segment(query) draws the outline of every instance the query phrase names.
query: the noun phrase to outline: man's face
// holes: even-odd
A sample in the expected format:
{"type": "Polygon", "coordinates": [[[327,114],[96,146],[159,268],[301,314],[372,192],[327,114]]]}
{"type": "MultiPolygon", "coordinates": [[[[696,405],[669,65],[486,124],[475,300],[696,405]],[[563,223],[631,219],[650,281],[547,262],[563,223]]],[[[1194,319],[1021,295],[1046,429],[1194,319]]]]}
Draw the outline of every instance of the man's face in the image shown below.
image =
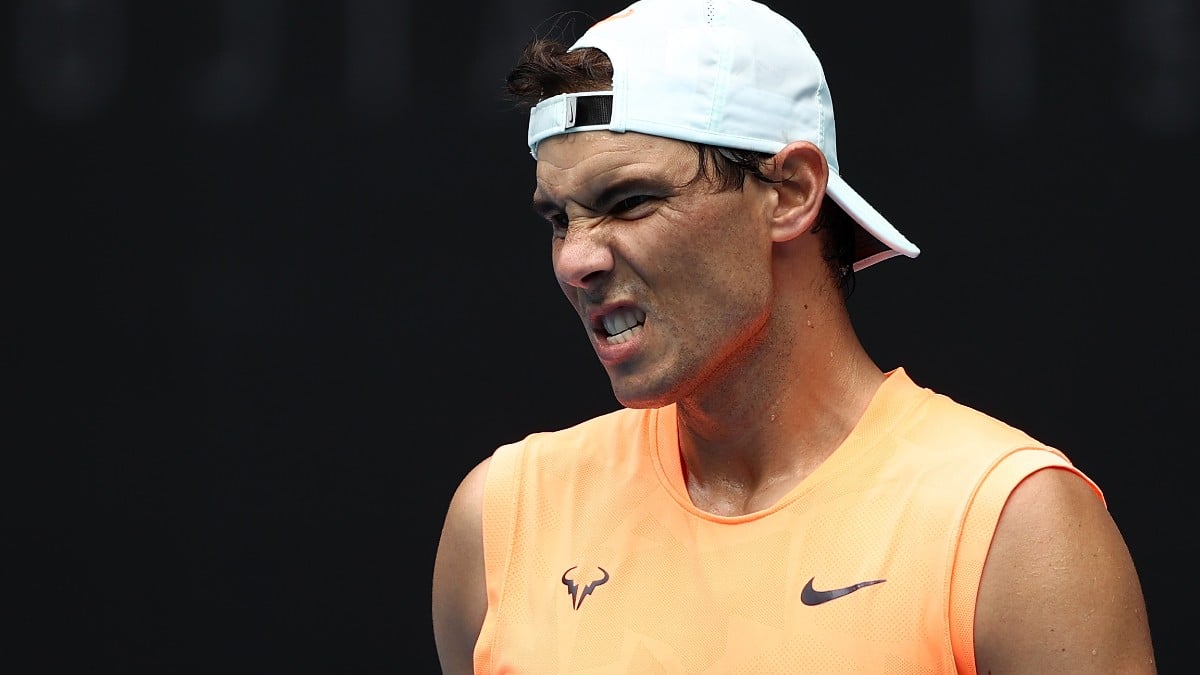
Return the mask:
{"type": "Polygon", "coordinates": [[[583,321],[594,348],[610,378],[616,398],[628,407],[655,407],[705,393],[703,387],[715,386],[713,377],[758,342],[754,339],[768,319],[772,291],[770,234],[768,223],[771,189],[750,178],[741,191],[716,192],[706,178],[687,185],[696,174],[698,163],[695,148],[683,142],[640,134],[591,131],[552,137],[540,143],[534,207],[552,225],[552,264],[562,290],[583,321]]]}

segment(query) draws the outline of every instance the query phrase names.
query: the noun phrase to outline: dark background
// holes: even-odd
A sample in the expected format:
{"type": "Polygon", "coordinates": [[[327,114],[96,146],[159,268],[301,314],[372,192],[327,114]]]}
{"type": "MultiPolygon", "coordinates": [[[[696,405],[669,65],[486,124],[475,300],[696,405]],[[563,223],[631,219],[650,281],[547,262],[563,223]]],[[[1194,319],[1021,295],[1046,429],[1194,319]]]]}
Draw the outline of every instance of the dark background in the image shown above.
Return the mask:
{"type": "MultiPolygon", "coordinates": [[[[621,5],[590,0],[475,3],[226,1],[8,0],[0,5],[0,89],[3,93],[5,335],[11,440],[4,447],[2,611],[11,627],[0,640],[0,670],[16,673],[372,673],[437,671],[428,611],[431,567],[444,509],[460,476],[495,447],[535,430],[567,425],[615,406],[608,383],[551,276],[546,229],[529,211],[533,164],[523,143],[526,118],[501,99],[502,80],[525,38],[557,28],[575,34],[621,5]],[[573,23],[543,21],[559,10],[578,10],[573,23]]],[[[851,304],[864,341],[882,368],[905,366],[917,381],[998,416],[1066,451],[1104,490],[1141,574],[1162,672],[1179,672],[1191,659],[1197,514],[1190,475],[1195,410],[1196,202],[1200,132],[1200,8],[1188,0],[815,3],[792,0],[774,5],[802,26],[822,58],[836,99],[842,173],[923,249],[920,259],[891,261],[862,273],[851,304]]]]}

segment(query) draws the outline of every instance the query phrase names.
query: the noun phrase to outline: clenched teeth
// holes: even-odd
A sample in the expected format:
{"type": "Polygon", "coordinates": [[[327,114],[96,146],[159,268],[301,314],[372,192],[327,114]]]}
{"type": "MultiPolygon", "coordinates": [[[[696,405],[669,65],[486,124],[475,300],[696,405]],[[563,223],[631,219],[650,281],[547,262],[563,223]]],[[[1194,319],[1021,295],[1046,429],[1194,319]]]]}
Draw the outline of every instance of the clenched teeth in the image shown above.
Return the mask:
{"type": "Polygon", "coordinates": [[[626,341],[639,331],[645,319],[645,312],[636,308],[628,307],[619,309],[604,316],[602,320],[605,330],[608,334],[606,341],[611,344],[618,344],[626,341]]]}

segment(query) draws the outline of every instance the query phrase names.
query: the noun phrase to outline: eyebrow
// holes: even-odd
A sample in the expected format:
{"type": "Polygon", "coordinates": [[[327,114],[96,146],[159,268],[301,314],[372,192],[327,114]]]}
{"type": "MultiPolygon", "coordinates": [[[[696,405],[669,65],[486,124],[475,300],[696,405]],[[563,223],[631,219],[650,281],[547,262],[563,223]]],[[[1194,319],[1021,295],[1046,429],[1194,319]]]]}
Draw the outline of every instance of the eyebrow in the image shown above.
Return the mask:
{"type": "Polygon", "coordinates": [[[535,195],[531,206],[534,212],[541,217],[546,217],[552,212],[557,211],[557,204],[551,200],[543,198],[540,198],[535,195]]]}
{"type": "MultiPolygon", "coordinates": [[[[619,178],[604,186],[585,207],[593,211],[601,210],[616,200],[619,195],[640,192],[661,193],[667,184],[665,180],[659,177],[643,176],[633,176],[624,178],[619,178]]],[[[551,199],[537,196],[540,192],[540,187],[533,200],[532,209],[540,215],[544,216],[559,209],[558,204],[551,199]]]]}

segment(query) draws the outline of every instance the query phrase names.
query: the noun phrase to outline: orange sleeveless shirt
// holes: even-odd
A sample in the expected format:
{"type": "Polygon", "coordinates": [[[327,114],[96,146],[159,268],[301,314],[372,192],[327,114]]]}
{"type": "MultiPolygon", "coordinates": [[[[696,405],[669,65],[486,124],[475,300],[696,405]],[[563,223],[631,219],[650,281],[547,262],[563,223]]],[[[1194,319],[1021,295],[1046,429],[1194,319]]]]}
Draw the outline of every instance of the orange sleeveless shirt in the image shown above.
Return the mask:
{"type": "Polygon", "coordinates": [[[826,461],[769,509],[737,517],[720,517],[694,508],[685,489],[678,448],[674,405],[652,410],[622,409],[561,431],[533,434],[493,453],[484,493],[483,532],[488,608],[473,656],[476,674],[575,674],[974,673],[973,620],[978,583],[996,522],[1009,493],[1025,476],[1044,467],[1061,467],[1083,476],[1062,453],[1001,422],[913,383],[902,368],[890,373],[853,431],[826,461]]]}

